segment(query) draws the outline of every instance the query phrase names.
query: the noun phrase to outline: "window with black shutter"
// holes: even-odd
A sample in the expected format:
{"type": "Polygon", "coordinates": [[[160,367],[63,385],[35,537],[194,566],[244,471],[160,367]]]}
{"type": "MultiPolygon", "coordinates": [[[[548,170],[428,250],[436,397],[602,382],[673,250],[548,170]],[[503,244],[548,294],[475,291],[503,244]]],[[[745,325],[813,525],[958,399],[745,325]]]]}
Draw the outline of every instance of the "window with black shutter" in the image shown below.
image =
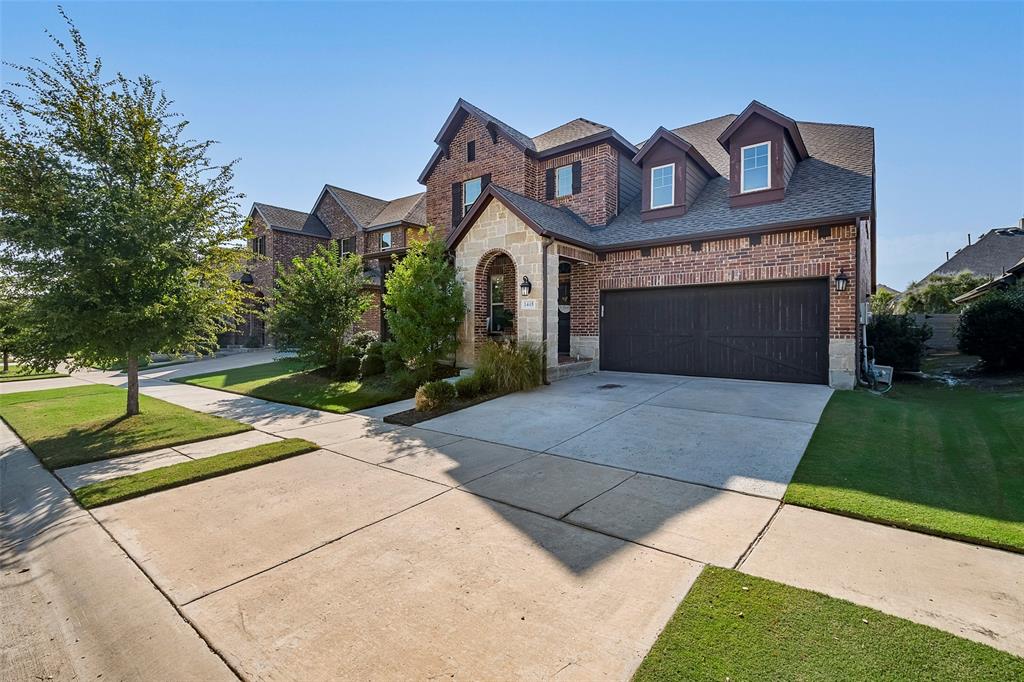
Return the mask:
{"type": "Polygon", "coordinates": [[[545,173],[545,200],[551,200],[555,198],[555,168],[548,168],[545,173]]]}
{"type": "Polygon", "coordinates": [[[452,209],[451,214],[452,218],[451,227],[453,229],[461,222],[463,206],[462,193],[462,182],[457,182],[452,184],[452,209]]]}
{"type": "Polygon", "coordinates": [[[474,161],[476,157],[475,156],[475,141],[469,141],[467,144],[467,161],[474,161]]]}
{"type": "Polygon", "coordinates": [[[582,161],[577,161],[572,164],[572,194],[578,194],[581,192],[582,176],[582,161]]]}

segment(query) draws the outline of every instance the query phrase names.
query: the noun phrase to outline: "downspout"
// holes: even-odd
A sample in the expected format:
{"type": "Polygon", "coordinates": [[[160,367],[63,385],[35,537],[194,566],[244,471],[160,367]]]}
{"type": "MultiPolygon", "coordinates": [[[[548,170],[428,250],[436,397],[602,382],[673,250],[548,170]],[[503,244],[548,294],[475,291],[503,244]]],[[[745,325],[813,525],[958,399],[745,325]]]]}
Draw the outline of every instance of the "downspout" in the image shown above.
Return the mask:
{"type": "Polygon", "coordinates": [[[542,383],[545,385],[550,385],[548,374],[548,297],[547,293],[548,281],[548,249],[554,240],[550,237],[544,237],[542,241],[543,245],[542,257],[542,345],[544,358],[542,376],[542,383]]]}

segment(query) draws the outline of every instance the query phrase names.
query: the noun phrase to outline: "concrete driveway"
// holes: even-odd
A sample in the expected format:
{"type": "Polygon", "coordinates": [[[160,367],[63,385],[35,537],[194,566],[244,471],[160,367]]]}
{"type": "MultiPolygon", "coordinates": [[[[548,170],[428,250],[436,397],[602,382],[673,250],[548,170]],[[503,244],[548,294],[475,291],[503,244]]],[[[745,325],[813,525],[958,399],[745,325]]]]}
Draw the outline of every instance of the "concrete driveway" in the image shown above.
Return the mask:
{"type": "Polygon", "coordinates": [[[422,428],[534,450],[636,472],[733,491],[780,499],[807,445],[832,389],[823,386],[608,372],[601,372],[562,381],[530,392],[514,394],[420,424],[422,428]]]}

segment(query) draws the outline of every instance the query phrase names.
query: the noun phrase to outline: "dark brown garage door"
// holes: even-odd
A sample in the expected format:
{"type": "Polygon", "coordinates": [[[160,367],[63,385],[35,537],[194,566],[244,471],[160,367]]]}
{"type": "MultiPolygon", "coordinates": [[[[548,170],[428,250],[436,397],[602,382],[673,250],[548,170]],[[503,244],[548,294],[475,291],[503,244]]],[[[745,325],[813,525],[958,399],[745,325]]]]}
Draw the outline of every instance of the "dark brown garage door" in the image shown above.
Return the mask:
{"type": "Polygon", "coordinates": [[[827,383],[828,358],[828,280],[815,280],[756,284],[734,284],[705,287],[683,287],[602,292],[601,368],[608,370],[810,383],[827,383]]]}

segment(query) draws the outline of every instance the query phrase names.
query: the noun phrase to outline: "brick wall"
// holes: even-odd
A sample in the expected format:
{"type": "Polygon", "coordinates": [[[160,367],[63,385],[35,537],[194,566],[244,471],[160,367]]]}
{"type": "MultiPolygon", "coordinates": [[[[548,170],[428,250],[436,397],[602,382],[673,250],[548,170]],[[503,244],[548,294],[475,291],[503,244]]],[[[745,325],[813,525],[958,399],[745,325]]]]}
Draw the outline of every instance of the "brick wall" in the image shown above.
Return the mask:
{"type": "MultiPolygon", "coordinates": [[[[273,261],[274,245],[273,234],[266,223],[259,214],[254,212],[251,218],[250,224],[255,238],[266,237],[266,258],[255,258],[251,256],[248,262],[248,268],[254,280],[254,289],[269,295],[272,289],[274,270],[273,261]]],[[[247,246],[252,254],[252,244],[251,239],[247,246]]]]}
{"type": "Polygon", "coordinates": [[[452,218],[452,184],[491,173],[491,181],[506,189],[555,206],[567,206],[590,224],[605,225],[618,211],[618,153],[608,144],[600,144],[541,161],[536,161],[499,134],[497,143],[493,143],[483,121],[468,115],[449,145],[450,159],[441,158],[427,177],[427,222],[442,229],[445,235],[450,234],[452,218]],[[549,201],[545,200],[545,170],[570,164],[576,161],[582,162],[581,193],[549,201]],[[475,161],[467,161],[467,142],[475,140],[475,161]]]}
{"type": "Polygon", "coordinates": [[[573,211],[591,225],[605,225],[618,211],[618,153],[608,144],[600,144],[570,152],[566,154],[539,161],[534,164],[535,194],[527,196],[554,206],[564,206],[573,211]],[[581,161],[581,193],[545,201],[545,174],[547,170],[571,164],[576,161],[581,161]]]}
{"type": "Polygon", "coordinates": [[[836,292],[830,281],[842,268],[849,274],[855,272],[857,240],[855,226],[830,227],[827,236],[821,237],[817,228],[761,235],[760,244],[752,245],[749,237],[709,240],[702,243],[699,251],[689,244],[651,248],[648,257],[639,249],[608,253],[605,260],[592,265],[574,264],[571,277],[572,299],[571,334],[582,336],[598,335],[600,290],[725,283],[823,277],[830,278],[829,334],[831,339],[856,339],[856,295],[852,286],[844,293],[836,292]]]}
{"type": "Polygon", "coordinates": [[[358,254],[366,253],[366,233],[359,231],[357,226],[347,213],[340,205],[330,192],[325,192],[321,200],[313,211],[329,230],[333,240],[340,240],[356,236],[356,248],[358,254]]]}
{"type": "Polygon", "coordinates": [[[449,145],[450,159],[440,158],[426,180],[427,190],[426,208],[428,224],[435,226],[445,235],[450,234],[452,227],[452,184],[475,178],[490,173],[492,182],[517,193],[526,194],[531,191],[527,185],[533,181],[531,163],[525,153],[500,134],[496,143],[492,143],[490,134],[481,120],[468,115],[449,145]],[[467,142],[475,140],[475,161],[467,161],[467,142]]]}

